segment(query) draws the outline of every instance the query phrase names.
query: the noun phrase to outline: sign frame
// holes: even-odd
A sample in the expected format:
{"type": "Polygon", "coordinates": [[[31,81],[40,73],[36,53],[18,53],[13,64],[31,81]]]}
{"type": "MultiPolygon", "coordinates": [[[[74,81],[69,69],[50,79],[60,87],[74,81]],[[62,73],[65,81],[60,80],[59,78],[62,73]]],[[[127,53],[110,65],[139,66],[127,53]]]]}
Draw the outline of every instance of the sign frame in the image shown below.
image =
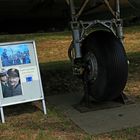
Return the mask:
{"type": "Polygon", "coordinates": [[[30,102],[41,100],[43,109],[45,115],[47,114],[46,105],[43,91],[41,78],[38,60],[37,54],[35,41],[34,40],[30,40],[28,41],[22,41],[12,42],[0,43],[0,94],[0,109],[1,119],[2,123],[5,123],[5,119],[4,114],[3,107],[13,105],[30,102]],[[6,80],[4,82],[4,76],[6,80]],[[4,85],[3,87],[3,83],[7,83],[4,85]]]}

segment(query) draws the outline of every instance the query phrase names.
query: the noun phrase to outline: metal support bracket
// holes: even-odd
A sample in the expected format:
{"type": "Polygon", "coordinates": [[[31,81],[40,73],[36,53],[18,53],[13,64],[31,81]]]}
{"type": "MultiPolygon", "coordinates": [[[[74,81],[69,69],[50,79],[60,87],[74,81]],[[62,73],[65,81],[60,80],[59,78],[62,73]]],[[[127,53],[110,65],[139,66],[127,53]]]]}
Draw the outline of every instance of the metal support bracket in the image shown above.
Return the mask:
{"type": "Polygon", "coordinates": [[[110,5],[109,1],[108,0],[104,0],[105,5],[107,6],[110,12],[111,12],[115,19],[115,23],[114,21],[116,28],[116,35],[120,40],[123,44],[124,35],[123,34],[123,30],[122,19],[120,17],[120,0],[116,0],[116,8],[114,11],[113,9],[110,5]]]}
{"type": "Polygon", "coordinates": [[[114,16],[113,19],[107,20],[100,20],[86,21],[82,21],[79,19],[81,15],[89,1],[90,0],[85,0],[80,8],[78,12],[77,11],[75,7],[74,0],[67,0],[68,5],[69,4],[71,12],[71,17],[72,21],[71,22],[72,38],[72,42],[70,47],[69,52],[70,60],[72,60],[73,66],[74,67],[73,72],[74,70],[77,76],[77,73],[81,74],[82,65],[80,61],[79,61],[82,57],[81,50],[81,46],[82,42],[88,34],[88,30],[95,27],[95,25],[100,25],[111,31],[114,35],[118,37],[122,42],[123,44],[123,38],[124,38],[123,34],[123,30],[122,21],[120,17],[120,4],[119,0],[116,0],[116,8],[114,11],[110,4],[108,0],[104,0],[104,4],[105,3],[112,14],[114,16]],[[71,53],[71,51],[75,52],[73,53],[74,55],[72,56],[70,55],[71,53]]]}

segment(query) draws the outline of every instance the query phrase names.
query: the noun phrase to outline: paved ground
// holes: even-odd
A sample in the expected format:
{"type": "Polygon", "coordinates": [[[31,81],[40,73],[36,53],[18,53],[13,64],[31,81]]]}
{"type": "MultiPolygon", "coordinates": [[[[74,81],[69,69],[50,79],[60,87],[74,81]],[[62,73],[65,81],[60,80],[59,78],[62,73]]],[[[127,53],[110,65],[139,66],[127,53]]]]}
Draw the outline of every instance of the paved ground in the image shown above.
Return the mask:
{"type": "Polygon", "coordinates": [[[123,105],[119,107],[104,109],[94,111],[90,111],[83,113],[81,113],[72,106],[76,104],[79,102],[80,102],[82,95],[73,93],[75,94],[58,95],[50,96],[48,96],[47,101],[52,104],[54,105],[63,112],[75,123],[82,129],[86,131],[87,133],[92,134],[97,134],[114,131],[116,130],[120,130],[125,128],[132,127],[140,126],[140,103],[135,103],[127,105],[123,105]]]}

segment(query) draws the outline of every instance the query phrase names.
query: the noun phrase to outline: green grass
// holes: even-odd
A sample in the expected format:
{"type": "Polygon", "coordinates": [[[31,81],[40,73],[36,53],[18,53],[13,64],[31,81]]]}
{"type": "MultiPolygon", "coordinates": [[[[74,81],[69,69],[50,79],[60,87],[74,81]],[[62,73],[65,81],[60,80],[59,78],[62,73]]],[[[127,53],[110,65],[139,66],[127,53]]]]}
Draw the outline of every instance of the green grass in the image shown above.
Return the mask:
{"type": "MultiPolygon", "coordinates": [[[[6,124],[0,124],[0,140],[135,140],[133,139],[140,140],[140,127],[132,128],[127,129],[114,132],[97,135],[92,136],[87,134],[77,126],[55,107],[47,102],[48,115],[46,117],[43,113],[41,109],[41,102],[37,102],[33,103],[30,103],[5,107],[4,109],[6,120],[6,124]]],[[[0,35],[0,42],[30,40],[36,40],[37,50],[40,66],[45,98],[47,101],[47,97],[56,94],[65,94],[70,93],[74,91],[80,91],[84,89],[80,80],[72,75],[71,65],[67,55],[67,50],[69,45],[71,41],[71,37],[70,32],[66,32],[62,33],[46,33],[40,34],[14,35],[0,35]]],[[[125,89],[126,94],[133,97],[136,101],[140,102],[140,39],[140,27],[133,27],[129,28],[125,28],[125,39],[124,43],[128,58],[130,62],[129,69],[129,73],[128,82],[125,89]]]]}

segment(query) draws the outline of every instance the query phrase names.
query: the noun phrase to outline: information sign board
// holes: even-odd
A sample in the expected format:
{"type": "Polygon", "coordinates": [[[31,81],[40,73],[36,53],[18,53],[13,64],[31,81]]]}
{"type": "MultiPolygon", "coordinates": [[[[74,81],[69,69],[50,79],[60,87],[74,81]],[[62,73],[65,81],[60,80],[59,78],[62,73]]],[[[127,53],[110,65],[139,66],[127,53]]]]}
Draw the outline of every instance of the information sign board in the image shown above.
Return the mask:
{"type": "Polygon", "coordinates": [[[45,115],[46,113],[46,108],[43,91],[38,61],[37,56],[35,41],[22,41],[18,42],[0,43],[0,107],[2,122],[5,122],[4,118],[3,107],[6,106],[22,103],[34,101],[38,100],[42,100],[42,102],[45,115]]]}

